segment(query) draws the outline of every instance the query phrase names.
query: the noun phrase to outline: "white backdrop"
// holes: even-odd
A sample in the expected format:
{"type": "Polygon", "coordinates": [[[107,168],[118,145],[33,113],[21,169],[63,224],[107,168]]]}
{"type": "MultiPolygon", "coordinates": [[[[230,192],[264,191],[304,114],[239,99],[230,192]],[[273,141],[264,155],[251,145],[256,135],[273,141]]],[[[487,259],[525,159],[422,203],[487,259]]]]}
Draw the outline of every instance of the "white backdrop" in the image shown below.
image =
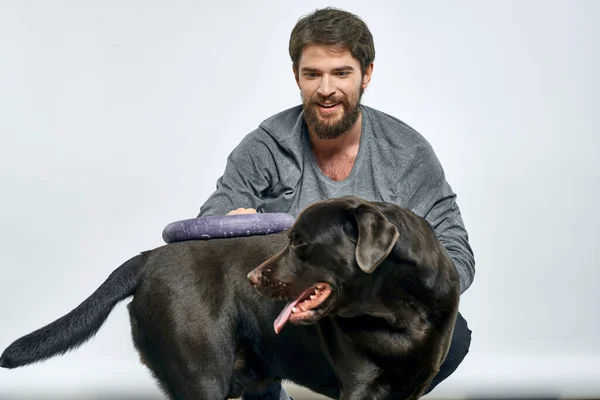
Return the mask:
{"type": "MultiPolygon", "coordinates": [[[[600,286],[594,248],[598,243],[600,170],[597,155],[598,146],[599,78],[600,1],[330,1],[279,2],[137,1],[13,1],[0,1],[0,289],[0,348],[71,310],[90,294],[117,266],[137,252],[162,245],[161,231],[168,222],[193,217],[213,189],[231,149],[266,117],[300,102],[286,47],[295,20],[318,7],[336,5],[361,16],[373,31],[377,52],[373,79],[362,102],[398,117],[422,133],[432,143],[457,194],[478,264],[474,285],[462,296],[461,310],[474,332],[470,354],[455,374],[437,388],[432,397],[521,393],[600,396],[600,286]]],[[[28,368],[0,371],[0,397],[30,398],[37,392],[64,398],[90,393],[134,394],[161,397],[146,368],[139,364],[131,343],[124,302],[116,308],[96,338],[76,352],[28,368]]]]}

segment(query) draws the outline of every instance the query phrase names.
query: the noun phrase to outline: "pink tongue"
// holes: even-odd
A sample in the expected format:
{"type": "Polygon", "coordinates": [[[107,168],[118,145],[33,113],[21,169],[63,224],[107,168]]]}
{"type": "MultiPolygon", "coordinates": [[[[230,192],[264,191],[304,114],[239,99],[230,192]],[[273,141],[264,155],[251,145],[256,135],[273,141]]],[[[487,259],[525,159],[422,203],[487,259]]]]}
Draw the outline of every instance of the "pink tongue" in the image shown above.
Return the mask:
{"type": "Polygon", "coordinates": [[[299,301],[300,297],[287,304],[279,315],[274,322],[274,329],[277,335],[286,323],[287,323],[292,312],[292,308],[296,306],[299,301]]]}

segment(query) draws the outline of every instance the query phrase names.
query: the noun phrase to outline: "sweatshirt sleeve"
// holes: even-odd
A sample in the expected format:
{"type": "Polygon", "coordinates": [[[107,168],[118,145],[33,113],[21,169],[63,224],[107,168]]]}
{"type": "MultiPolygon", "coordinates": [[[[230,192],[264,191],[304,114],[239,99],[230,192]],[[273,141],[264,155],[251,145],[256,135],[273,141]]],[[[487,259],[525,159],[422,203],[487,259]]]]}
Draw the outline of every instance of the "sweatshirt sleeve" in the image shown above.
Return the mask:
{"type": "Polygon", "coordinates": [[[412,186],[414,195],[410,201],[410,208],[423,217],[432,225],[438,238],[449,254],[453,261],[459,275],[460,280],[461,294],[468,289],[474,279],[475,269],[474,255],[468,240],[468,234],[465,228],[455,194],[446,180],[444,171],[438,159],[430,145],[422,145],[416,150],[407,183],[412,186]]]}
{"type": "Polygon", "coordinates": [[[273,164],[273,157],[266,144],[260,138],[260,129],[246,136],[234,149],[228,156],[224,173],[217,181],[215,190],[201,207],[199,212],[198,217],[217,215],[224,215],[232,210],[242,207],[259,209],[262,202],[263,193],[270,187],[271,181],[269,170],[269,163],[273,164]]]}

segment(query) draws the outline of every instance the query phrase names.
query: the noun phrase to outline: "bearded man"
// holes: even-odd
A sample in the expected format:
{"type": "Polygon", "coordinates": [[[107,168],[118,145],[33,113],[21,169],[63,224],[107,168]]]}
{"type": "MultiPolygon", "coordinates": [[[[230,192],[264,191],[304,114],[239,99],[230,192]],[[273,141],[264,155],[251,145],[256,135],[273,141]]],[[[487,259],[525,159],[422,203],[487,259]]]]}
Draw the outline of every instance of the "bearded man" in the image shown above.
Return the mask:
{"type": "MultiPolygon", "coordinates": [[[[257,129],[247,135],[229,155],[224,173],[218,180],[216,190],[201,207],[198,216],[267,212],[284,212],[296,216],[305,207],[316,201],[349,195],[361,197],[367,200],[390,202],[409,209],[429,221],[454,263],[460,277],[461,294],[472,284],[475,270],[473,254],[454,193],[447,181],[442,167],[429,143],[417,132],[399,119],[361,104],[360,98],[372,79],[375,53],[372,35],[365,23],[357,16],[341,10],[328,8],[317,11],[300,19],[291,33],[289,48],[294,77],[302,97],[302,104],[279,113],[263,121],[257,129]]],[[[448,356],[430,387],[429,391],[454,372],[468,352],[472,333],[459,313],[448,356]]],[[[245,395],[243,399],[290,399],[280,385],[275,385],[261,394],[245,395]]]]}

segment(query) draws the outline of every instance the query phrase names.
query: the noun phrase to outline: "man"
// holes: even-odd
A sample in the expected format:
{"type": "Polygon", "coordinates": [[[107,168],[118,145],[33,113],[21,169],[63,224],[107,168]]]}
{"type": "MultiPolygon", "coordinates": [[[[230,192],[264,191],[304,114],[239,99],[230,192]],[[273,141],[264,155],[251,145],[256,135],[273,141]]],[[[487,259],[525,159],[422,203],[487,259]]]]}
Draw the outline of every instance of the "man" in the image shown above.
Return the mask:
{"type": "MultiPolygon", "coordinates": [[[[446,180],[442,167],[428,142],[418,133],[396,118],[360,104],[360,100],[372,77],[375,52],[371,33],[362,20],[353,14],[335,9],[322,9],[300,19],[292,31],[289,46],[295,79],[302,95],[302,105],[286,110],[271,117],[244,138],[229,156],[224,174],[217,180],[217,189],[200,209],[199,216],[263,212],[286,212],[295,216],[304,208],[315,201],[347,195],[355,195],[369,200],[391,202],[407,208],[428,220],[455,263],[461,282],[461,294],[469,287],[474,278],[474,260],[455,195],[446,180]]],[[[454,371],[468,352],[471,332],[459,314],[450,351],[429,391],[454,371]]],[[[245,399],[288,399],[287,393],[278,385],[257,397],[246,396],[245,399]]]]}

